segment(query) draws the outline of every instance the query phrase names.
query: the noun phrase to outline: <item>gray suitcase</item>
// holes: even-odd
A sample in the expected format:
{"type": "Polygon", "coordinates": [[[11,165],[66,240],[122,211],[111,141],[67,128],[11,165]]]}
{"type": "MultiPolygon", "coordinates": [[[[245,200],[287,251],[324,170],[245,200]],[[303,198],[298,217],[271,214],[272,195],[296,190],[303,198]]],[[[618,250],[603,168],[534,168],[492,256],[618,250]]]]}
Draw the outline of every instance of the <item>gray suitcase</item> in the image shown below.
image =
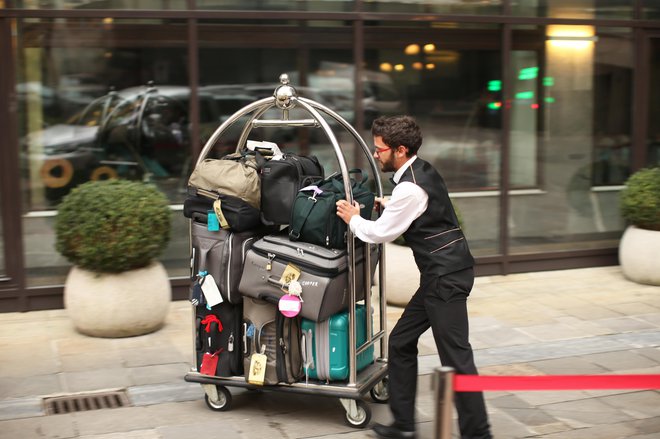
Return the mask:
{"type": "MultiPolygon", "coordinates": [[[[348,258],[346,249],[332,249],[297,241],[293,242],[285,235],[268,235],[255,242],[247,253],[239,287],[240,293],[245,296],[259,298],[266,294],[271,296],[280,297],[285,294],[279,281],[286,267],[290,263],[300,268],[301,274],[298,280],[302,286],[302,305],[301,316],[314,321],[322,321],[347,308],[349,304],[348,271],[348,258]]],[[[366,288],[363,272],[365,243],[356,242],[356,301],[363,300],[366,288]]],[[[373,276],[378,259],[377,246],[371,245],[371,272],[373,276]]]]}
{"type": "Polygon", "coordinates": [[[206,224],[200,221],[195,213],[193,217],[191,233],[192,255],[191,267],[192,271],[191,275],[195,276],[200,271],[205,271],[213,276],[224,300],[234,304],[242,303],[242,296],[237,292],[246,252],[253,243],[264,234],[257,231],[235,232],[229,230],[209,231],[206,224]]]}
{"type": "Polygon", "coordinates": [[[265,347],[265,354],[267,358],[264,385],[274,385],[280,383],[293,383],[298,381],[304,376],[302,360],[301,343],[301,321],[300,317],[288,318],[279,312],[276,298],[271,296],[267,301],[246,297],[243,303],[243,327],[242,331],[243,363],[246,381],[248,380],[252,355],[261,351],[261,346],[265,347]]]}

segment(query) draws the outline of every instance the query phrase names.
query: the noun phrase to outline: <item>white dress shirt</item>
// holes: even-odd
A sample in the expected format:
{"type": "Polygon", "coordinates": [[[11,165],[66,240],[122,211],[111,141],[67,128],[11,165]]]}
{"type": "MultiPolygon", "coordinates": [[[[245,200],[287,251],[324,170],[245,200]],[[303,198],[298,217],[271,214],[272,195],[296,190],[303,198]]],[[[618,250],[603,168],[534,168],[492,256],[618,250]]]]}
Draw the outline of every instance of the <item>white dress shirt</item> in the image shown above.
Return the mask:
{"type": "Polygon", "coordinates": [[[428,194],[419,186],[411,182],[405,182],[398,183],[404,173],[417,157],[413,156],[394,174],[393,179],[396,184],[381,216],[375,221],[367,220],[358,215],[352,217],[349,224],[351,230],[360,240],[370,243],[382,243],[392,241],[404,233],[415,219],[419,217],[427,209],[428,201],[428,194]]]}

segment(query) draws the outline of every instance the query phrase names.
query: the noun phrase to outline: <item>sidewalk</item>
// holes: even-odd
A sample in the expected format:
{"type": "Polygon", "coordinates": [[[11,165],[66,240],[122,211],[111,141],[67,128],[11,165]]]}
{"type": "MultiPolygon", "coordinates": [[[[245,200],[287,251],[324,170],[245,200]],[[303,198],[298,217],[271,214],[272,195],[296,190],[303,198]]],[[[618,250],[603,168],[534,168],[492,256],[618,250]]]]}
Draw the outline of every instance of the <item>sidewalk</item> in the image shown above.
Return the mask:
{"type": "MultiPolygon", "coordinates": [[[[204,404],[202,386],[182,381],[192,362],[191,314],[188,302],[173,301],[165,327],[151,335],[122,339],[97,339],[75,333],[64,310],[0,314],[0,439],[47,438],[121,439],[254,438],[374,438],[370,430],[355,430],[344,423],[344,410],[336,399],[276,392],[253,392],[232,388],[233,402],[230,412],[213,412],[204,404]],[[45,416],[42,397],[103,389],[126,390],[129,403],[126,407],[45,416]]],[[[617,266],[478,278],[470,300],[471,338],[481,375],[599,374],[660,374],[660,288],[626,282],[617,266]]],[[[526,438],[622,438],[635,439],[660,437],[660,391],[609,391],[513,392],[486,392],[493,431],[497,439],[526,438]]],[[[429,331],[421,338],[417,412],[419,438],[431,438],[435,408],[430,385],[430,372],[440,364],[429,331]]],[[[403,247],[388,247],[388,288],[414,288],[409,277],[414,265],[403,247]]],[[[373,422],[389,422],[391,418],[386,405],[371,403],[373,422]]],[[[390,330],[402,309],[388,306],[388,318],[390,330]]]]}

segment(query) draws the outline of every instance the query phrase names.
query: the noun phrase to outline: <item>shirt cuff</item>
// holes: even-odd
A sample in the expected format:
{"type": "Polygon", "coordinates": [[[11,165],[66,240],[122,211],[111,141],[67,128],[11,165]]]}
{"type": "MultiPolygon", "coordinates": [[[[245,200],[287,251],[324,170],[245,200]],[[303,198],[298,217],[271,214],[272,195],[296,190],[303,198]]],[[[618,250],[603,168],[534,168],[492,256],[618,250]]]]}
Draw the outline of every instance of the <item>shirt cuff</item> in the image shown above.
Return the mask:
{"type": "Polygon", "coordinates": [[[349,226],[352,233],[356,233],[355,232],[358,227],[360,223],[360,222],[364,220],[360,215],[355,215],[350,219],[349,224],[349,226]]]}

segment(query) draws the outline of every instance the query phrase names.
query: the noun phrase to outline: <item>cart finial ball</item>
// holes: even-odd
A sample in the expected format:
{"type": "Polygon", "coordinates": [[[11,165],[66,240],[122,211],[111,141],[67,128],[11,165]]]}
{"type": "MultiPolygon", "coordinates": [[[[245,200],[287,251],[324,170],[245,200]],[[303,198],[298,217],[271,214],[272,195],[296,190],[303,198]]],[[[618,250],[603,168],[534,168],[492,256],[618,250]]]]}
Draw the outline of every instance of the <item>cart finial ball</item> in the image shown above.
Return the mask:
{"type": "Polygon", "coordinates": [[[280,85],[275,91],[274,95],[276,99],[276,106],[280,109],[288,109],[293,108],[295,102],[291,99],[296,96],[296,91],[292,86],[288,85],[280,85]]]}

